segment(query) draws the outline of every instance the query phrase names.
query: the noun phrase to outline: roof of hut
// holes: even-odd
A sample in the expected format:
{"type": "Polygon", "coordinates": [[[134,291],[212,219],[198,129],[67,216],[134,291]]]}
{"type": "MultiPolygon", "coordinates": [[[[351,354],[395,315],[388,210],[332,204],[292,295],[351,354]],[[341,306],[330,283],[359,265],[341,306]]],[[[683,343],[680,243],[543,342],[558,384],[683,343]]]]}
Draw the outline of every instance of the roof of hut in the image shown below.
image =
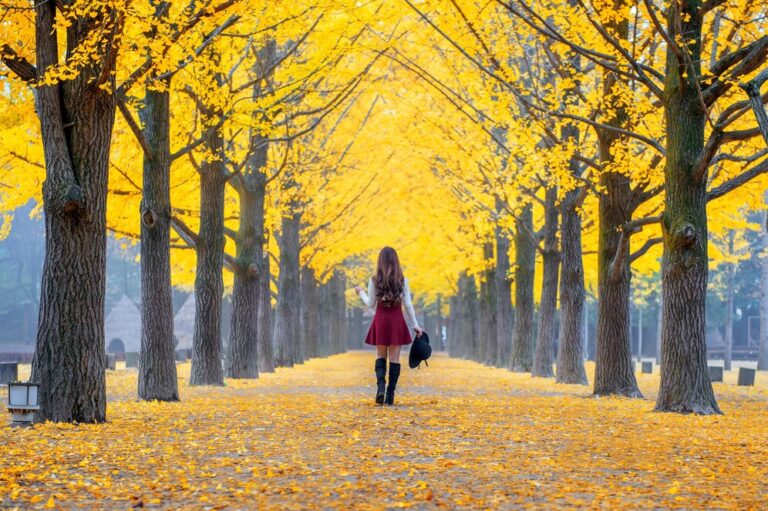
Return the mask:
{"type": "Polygon", "coordinates": [[[133,302],[124,294],[118,302],[114,305],[105,319],[105,347],[108,348],[110,343],[113,339],[118,338],[122,341],[126,352],[139,352],[141,343],[141,315],[139,310],[133,302]]]}

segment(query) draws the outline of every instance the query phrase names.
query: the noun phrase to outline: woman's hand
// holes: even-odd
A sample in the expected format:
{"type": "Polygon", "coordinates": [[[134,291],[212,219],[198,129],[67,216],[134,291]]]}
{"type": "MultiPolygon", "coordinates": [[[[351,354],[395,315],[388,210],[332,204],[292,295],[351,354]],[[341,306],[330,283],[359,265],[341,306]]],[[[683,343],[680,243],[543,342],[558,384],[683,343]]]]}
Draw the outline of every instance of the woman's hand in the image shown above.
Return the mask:
{"type": "Polygon", "coordinates": [[[423,329],[419,328],[420,327],[416,327],[414,328],[417,337],[421,337],[422,333],[423,333],[423,329]]]}
{"type": "Polygon", "coordinates": [[[356,286],[355,289],[356,294],[359,296],[363,292],[363,288],[360,286],[356,286]]]}

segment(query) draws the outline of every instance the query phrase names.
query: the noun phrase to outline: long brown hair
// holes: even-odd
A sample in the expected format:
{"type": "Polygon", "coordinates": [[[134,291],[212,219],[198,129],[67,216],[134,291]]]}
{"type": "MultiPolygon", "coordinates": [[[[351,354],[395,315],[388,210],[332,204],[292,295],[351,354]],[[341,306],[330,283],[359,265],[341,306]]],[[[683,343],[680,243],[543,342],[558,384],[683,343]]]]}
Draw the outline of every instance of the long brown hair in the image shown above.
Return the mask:
{"type": "Polygon", "coordinates": [[[377,269],[373,279],[376,291],[376,297],[377,301],[388,307],[399,305],[402,301],[404,289],[404,277],[397,253],[392,247],[384,247],[380,252],[378,258],[377,269]]]}

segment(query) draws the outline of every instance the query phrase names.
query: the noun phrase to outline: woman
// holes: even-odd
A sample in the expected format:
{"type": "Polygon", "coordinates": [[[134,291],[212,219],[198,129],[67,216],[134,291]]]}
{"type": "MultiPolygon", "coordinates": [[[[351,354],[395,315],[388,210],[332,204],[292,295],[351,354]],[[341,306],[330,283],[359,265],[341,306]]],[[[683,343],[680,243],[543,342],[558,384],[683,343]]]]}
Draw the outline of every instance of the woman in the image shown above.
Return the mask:
{"type": "Polygon", "coordinates": [[[418,324],[412,304],[408,280],[404,278],[397,254],[393,248],[384,247],[379,254],[376,273],[369,281],[367,294],[360,286],[356,287],[356,291],[368,308],[376,306],[376,312],[365,341],[368,344],[376,346],[377,356],[375,363],[375,372],[377,379],[376,404],[394,405],[394,395],[401,368],[399,361],[401,347],[412,342],[411,336],[402,311],[402,305],[405,305],[409,321],[418,336],[422,335],[422,330],[418,324]],[[385,387],[387,358],[389,358],[389,384],[385,387]]]}

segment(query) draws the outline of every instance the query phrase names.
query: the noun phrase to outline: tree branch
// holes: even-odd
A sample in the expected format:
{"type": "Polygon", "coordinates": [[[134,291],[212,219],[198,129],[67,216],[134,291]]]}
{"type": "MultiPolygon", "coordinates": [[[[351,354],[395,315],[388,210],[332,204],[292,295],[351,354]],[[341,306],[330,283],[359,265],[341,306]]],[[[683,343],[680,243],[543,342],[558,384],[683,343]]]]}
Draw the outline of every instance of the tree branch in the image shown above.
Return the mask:
{"type": "Polygon", "coordinates": [[[23,58],[18,56],[18,55],[8,44],[4,44],[0,49],[0,60],[24,82],[31,83],[35,81],[37,77],[37,71],[36,67],[23,58]]]}
{"type": "Polygon", "coordinates": [[[768,157],[755,166],[728,180],[707,193],[707,202],[721,197],[761,175],[768,172],[768,157]]]}

